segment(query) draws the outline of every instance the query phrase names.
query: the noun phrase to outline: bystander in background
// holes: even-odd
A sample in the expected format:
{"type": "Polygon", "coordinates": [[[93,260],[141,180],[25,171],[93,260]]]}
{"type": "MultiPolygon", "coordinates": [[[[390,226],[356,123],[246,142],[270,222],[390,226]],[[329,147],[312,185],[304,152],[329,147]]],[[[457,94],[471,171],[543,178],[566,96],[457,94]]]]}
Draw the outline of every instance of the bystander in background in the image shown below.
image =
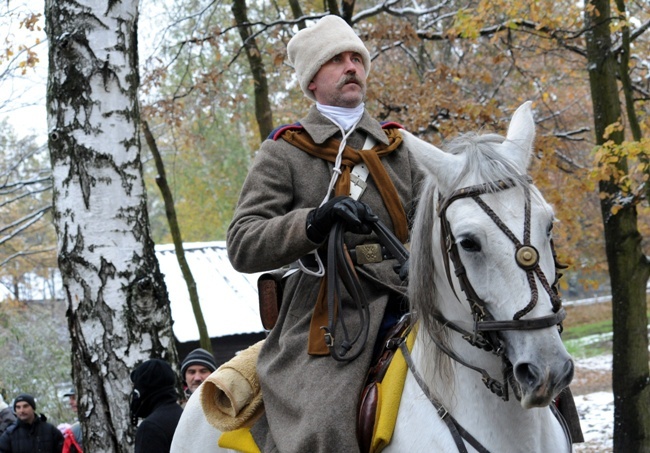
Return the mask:
{"type": "Polygon", "coordinates": [[[0,437],[8,427],[16,421],[16,418],[12,410],[5,401],[2,394],[0,392],[0,437]]]}
{"type": "Polygon", "coordinates": [[[81,426],[76,415],[78,411],[76,392],[75,388],[73,386],[69,391],[62,396],[68,397],[71,410],[75,413],[75,421],[71,424],[62,424],[58,426],[59,430],[64,434],[64,440],[63,453],[83,453],[83,442],[81,426]]]}
{"type": "Polygon", "coordinates": [[[213,355],[206,350],[201,348],[197,348],[189,353],[181,365],[181,375],[183,379],[184,389],[188,399],[195,390],[209,377],[211,373],[215,371],[217,367],[213,355]]]}
{"type": "Polygon", "coordinates": [[[140,418],[144,419],[137,428],[135,443],[135,453],[146,453],[151,452],[162,453],[169,452],[175,430],[182,413],[182,407],[177,403],[178,395],[176,388],[176,376],[172,368],[166,361],[159,359],[150,359],[137,367],[131,374],[131,380],[134,386],[131,397],[131,415],[133,426],[137,425],[140,418]]]}
{"type": "Polygon", "coordinates": [[[13,408],[17,419],[15,423],[9,426],[0,438],[0,453],[32,453],[36,452],[47,453],[61,453],[64,441],[63,434],[53,425],[47,422],[45,415],[36,413],[36,403],[34,397],[28,394],[20,394],[14,399],[13,408]]]}

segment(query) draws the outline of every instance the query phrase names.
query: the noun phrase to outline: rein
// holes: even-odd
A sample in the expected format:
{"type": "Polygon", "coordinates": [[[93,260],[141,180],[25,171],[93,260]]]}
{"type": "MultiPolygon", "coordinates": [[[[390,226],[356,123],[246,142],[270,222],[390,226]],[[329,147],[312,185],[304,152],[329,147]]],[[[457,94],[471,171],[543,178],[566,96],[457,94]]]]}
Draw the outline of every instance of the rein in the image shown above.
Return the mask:
{"type": "Polygon", "coordinates": [[[437,401],[416,368],[405,342],[401,342],[399,346],[408,367],[422,391],[432,404],[440,417],[446,424],[460,453],[468,453],[463,440],[464,439],[480,453],[489,453],[489,451],[478,442],[470,433],[465,430],[447,410],[442,404],[437,401]]]}
{"type": "MultiPolygon", "coordinates": [[[[342,222],[336,222],[329,235],[327,251],[327,291],[328,325],[320,327],[325,333],[325,342],[333,359],[342,362],[348,362],[357,358],[361,353],[367,341],[369,330],[370,316],[368,303],[348,251],[344,243],[344,230],[342,222]],[[361,324],[354,338],[351,338],[346,325],[341,304],[341,281],[355,303],[355,308],[361,324]],[[340,352],[336,349],[334,334],[338,322],[340,323],[343,335],[343,341],[339,344],[340,352]],[[348,355],[358,341],[361,345],[352,354],[348,355]],[[342,315],[337,317],[337,312],[342,315]]],[[[401,242],[381,220],[376,220],[371,226],[379,241],[401,265],[409,259],[409,253],[401,242]]]]}
{"type": "MultiPolygon", "coordinates": [[[[400,341],[399,346],[400,350],[409,369],[420,388],[424,394],[429,400],[436,410],[441,420],[445,422],[460,453],[468,453],[463,440],[464,439],[475,449],[480,453],[491,453],[482,444],[467,431],[462,426],[433,395],[426,383],[415,366],[405,341],[400,341]]],[[[570,430],[566,421],[554,403],[550,405],[551,411],[558,421],[564,432],[567,440],[568,450],[572,452],[572,438],[570,430]]]]}
{"type": "Polygon", "coordinates": [[[325,333],[325,343],[334,359],[341,362],[348,362],[354,360],[362,353],[368,338],[370,319],[369,306],[353,264],[344,242],[344,230],[342,222],[336,222],[329,234],[327,257],[327,288],[328,326],[321,326],[325,333]],[[360,326],[354,338],[350,338],[343,314],[340,282],[342,282],[355,304],[356,311],[359,317],[360,326]],[[344,339],[339,345],[340,351],[335,347],[334,333],[338,322],[340,323],[344,339]],[[348,354],[359,340],[361,345],[352,354],[348,354]]]}

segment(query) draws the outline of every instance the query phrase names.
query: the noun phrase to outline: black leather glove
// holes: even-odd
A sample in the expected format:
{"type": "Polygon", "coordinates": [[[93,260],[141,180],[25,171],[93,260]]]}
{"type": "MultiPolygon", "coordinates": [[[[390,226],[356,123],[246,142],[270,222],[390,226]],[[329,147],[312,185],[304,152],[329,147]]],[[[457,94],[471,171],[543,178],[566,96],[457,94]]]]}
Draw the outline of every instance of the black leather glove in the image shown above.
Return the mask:
{"type": "Polygon", "coordinates": [[[373,214],[369,206],[364,203],[345,196],[339,196],[331,199],[320,207],[310,211],[307,217],[306,227],[307,237],[314,243],[323,243],[328,236],[332,227],[336,221],[343,221],[347,231],[358,234],[369,234],[372,230],[370,224],[377,221],[378,217],[373,214]]]}

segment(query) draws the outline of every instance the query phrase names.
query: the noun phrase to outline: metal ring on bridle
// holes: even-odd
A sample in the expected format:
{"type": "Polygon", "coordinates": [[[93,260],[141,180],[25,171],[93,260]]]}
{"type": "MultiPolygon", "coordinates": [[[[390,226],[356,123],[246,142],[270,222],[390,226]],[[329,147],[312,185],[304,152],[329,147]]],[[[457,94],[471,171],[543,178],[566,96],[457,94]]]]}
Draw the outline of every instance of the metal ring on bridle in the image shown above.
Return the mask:
{"type": "Polygon", "coordinates": [[[529,270],[534,268],[538,264],[539,260],[539,254],[535,247],[529,245],[525,245],[518,248],[515,255],[517,264],[524,270],[529,270]]]}

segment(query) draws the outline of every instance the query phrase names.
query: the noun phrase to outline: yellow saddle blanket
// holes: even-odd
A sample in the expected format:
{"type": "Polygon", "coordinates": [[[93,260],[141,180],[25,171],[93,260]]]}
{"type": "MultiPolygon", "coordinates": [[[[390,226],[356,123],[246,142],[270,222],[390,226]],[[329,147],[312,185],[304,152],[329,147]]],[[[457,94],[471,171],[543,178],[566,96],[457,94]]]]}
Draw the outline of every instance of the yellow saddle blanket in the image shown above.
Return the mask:
{"type": "MultiPolygon", "coordinates": [[[[382,381],[377,384],[379,392],[378,406],[370,452],[375,453],[379,452],[390,443],[396,422],[397,416],[408,368],[402,353],[398,347],[382,381]]],[[[220,447],[234,450],[245,453],[261,453],[251,434],[249,426],[231,431],[225,432],[220,436],[218,443],[220,447]]],[[[412,331],[406,339],[408,349],[412,350],[415,335],[412,331]]]]}

